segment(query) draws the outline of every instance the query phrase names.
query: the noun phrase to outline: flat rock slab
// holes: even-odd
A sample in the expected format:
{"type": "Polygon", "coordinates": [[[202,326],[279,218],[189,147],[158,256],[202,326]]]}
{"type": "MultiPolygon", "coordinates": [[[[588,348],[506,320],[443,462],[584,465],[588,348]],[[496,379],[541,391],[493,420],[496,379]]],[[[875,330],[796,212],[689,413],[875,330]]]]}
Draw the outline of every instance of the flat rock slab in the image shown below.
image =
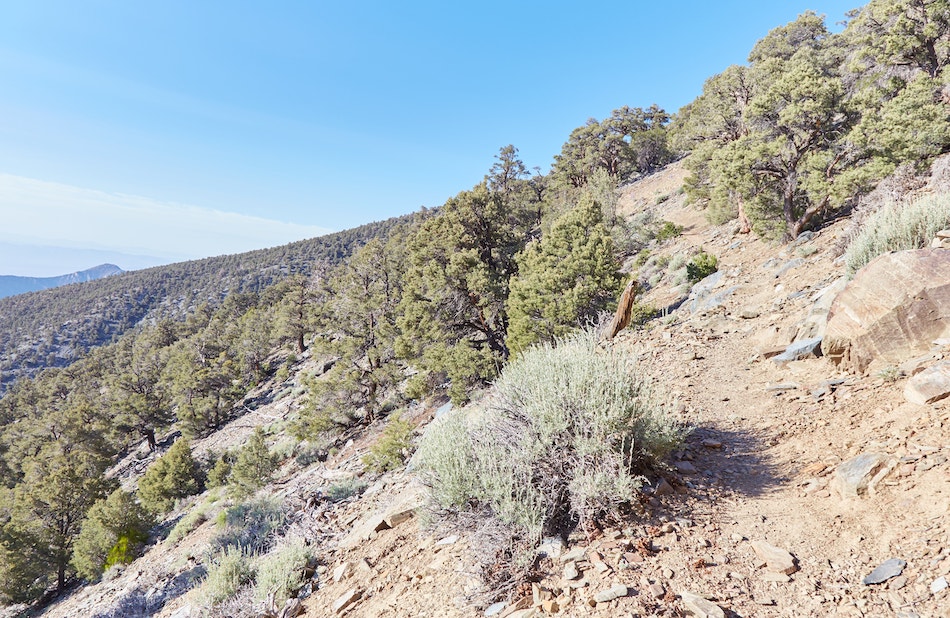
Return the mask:
{"type": "Polygon", "coordinates": [[[785,351],[776,356],[772,357],[773,361],[780,365],[794,361],[821,356],[821,350],[822,338],[818,337],[795,342],[786,347],[785,351]]]}
{"type": "Polygon", "coordinates": [[[876,358],[885,363],[896,364],[928,352],[934,339],[950,336],[950,251],[942,249],[922,249],[887,253],[876,258],[858,272],[833,302],[822,346],[824,356],[844,369],[862,374],[876,358]]]}
{"type": "Polygon", "coordinates": [[[901,574],[906,564],[904,560],[896,558],[892,558],[881,564],[862,580],[862,584],[869,585],[880,584],[901,574]]]}
{"type": "Polygon", "coordinates": [[[357,601],[362,597],[362,590],[355,588],[349,590],[335,600],[332,607],[334,613],[340,613],[357,601]]]}
{"type": "Polygon", "coordinates": [[[904,389],[904,396],[907,401],[920,405],[927,405],[946,398],[950,395],[950,362],[942,361],[918,373],[908,380],[904,389]]]}
{"type": "Polygon", "coordinates": [[[887,456],[880,453],[863,453],[839,465],[836,471],[832,485],[841,497],[848,498],[855,498],[866,492],[870,482],[876,473],[886,465],[887,456]]]}
{"type": "Polygon", "coordinates": [[[629,590],[627,586],[621,584],[617,584],[608,589],[599,592],[594,595],[594,600],[599,603],[605,603],[620,598],[628,596],[629,590]]]}
{"type": "Polygon", "coordinates": [[[698,595],[688,592],[681,592],[680,595],[684,608],[689,614],[698,618],[725,618],[725,613],[723,609],[713,602],[698,595]]]}
{"type": "Polygon", "coordinates": [[[769,544],[763,541],[752,541],[751,545],[757,556],[766,563],[766,568],[771,571],[784,574],[789,575],[799,570],[795,562],[795,558],[787,551],[769,544]]]}

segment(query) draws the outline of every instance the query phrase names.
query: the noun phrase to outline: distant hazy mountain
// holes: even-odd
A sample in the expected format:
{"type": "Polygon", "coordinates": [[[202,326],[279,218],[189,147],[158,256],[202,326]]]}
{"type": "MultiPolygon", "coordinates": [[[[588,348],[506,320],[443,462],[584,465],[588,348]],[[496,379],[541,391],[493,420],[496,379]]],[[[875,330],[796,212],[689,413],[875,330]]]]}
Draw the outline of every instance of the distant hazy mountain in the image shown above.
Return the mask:
{"type": "Polygon", "coordinates": [[[89,269],[55,277],[27,277],[7,275],[0,275],[0,298],[77,283],[95,280],[125,272],[114,264],[103,264],[89,269]]]}

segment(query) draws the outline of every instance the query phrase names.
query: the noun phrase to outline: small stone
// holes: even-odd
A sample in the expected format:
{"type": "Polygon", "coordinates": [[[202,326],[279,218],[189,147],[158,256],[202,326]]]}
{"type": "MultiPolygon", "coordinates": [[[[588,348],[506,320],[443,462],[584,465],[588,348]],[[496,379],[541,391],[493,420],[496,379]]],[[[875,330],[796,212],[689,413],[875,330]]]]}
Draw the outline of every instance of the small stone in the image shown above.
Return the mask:
{"type": "Polygon", "coordinates": [[[787,574],[770,571],[764,571],[761,576],[764,581],[779,583],[788,583],[792,580],[787,574]]]}
{"type": "Polygon", "coordinates": [[[336,567],[333,571],[332,577],[334,582],[337,583],[351,574],[352,570],[352,564],[348,562],[344,562],[336,567]]]}
{"type": "Polygon", "coordinates": [[[681,592],[680,595],[685,610],[698,618],[725,618],[725,612],[716,604],[698,595],[687,592],[681,592]]]}
{"type": "Polygon", "coordinates": [[[936,594],[950,587],[950,584],[946,578],[942,576],[936,579],[932,582],[930,586],[930,590],[932,594],[936,594]]]}
{"type": "Polygon", "coordinates": [[[580,574],[575,562],[572,561],[567,563],[564,568],[563,573],[563,578],[570,581],[575,580],[579,578],[580,574]]]}
{"type": "Polygon", "coordinates": [[[451,535],[440,540],[435,543],[436,546],[446,546],[455,544],[459,539],[459,535],[451,535]]]}
{"type": "Polygon", "coordinates": [[[886,464],[887,457],[880,453],[863,453],[838,466],[832,485],[841,497],[848,498],[857,497],[866,491],[871,480],[886,464]]]}
{"type": "Polygon", "coordinates": [[[554,559],[558,558],[563,552],[565,548],[563,540],[559,537],[550,537],[542,540],[541,546],[540,544],[536,551],[539,556],[548,557],[554,559]]]}
{"type": "Polygon", "coordinates": [[[661,479],[657,485],[654,491],[654,495],[659,496],[667,495],[675,493],[674,489],[665,479],[661,479]]]}
{"type": "Polygon", "coordinates": [[[627,586],[621,584],[617,584],[606,590],[600,591],[594,595],[594,600],[598,603],[605,603],[615,599],[625,597],[629,594],[629,590],[627,586]]]}
{"type": "Polygon", "coordinates": [[[893,558],[884,562],[863,579],[862,583],[866,585],[872,585],[882,583],[897,576],[901,575],[903,569],[906,565],[905,561],[897,558],[893,558]]]}
{"type": "Polygon", "coordinates": [[[583,559],[586,553],[586,548],[581,547],[577,547],[561,555],[559,559],[561,563],[572,562],[583,559]]]}
{"type": "Polygon", "coordinates": [[[708,438],[703,440],[701,444],[705,447],[711,449],[722,449],[722,442],[718,440],[708,438]]]}
{"type": "Polygon", "coordinates": [[[665,587],[658,583],[655,583],[648,586],[648,591],[653,597],[658,599],[664,597],[666,592],[665,587]]]}
{"type": "Polygon", "coordinates": [[[692,463],[688,461],[677,461],[673,463],[677,471],[683,474],[696,474],[698,471],[692,463]]]}
{"type": "Polygon", "coordinates": [[[550,599],[542,602],[541,607],[544,612],[549,614],[556,613],[560,611],[560,606],[556,599],[550,599]]]}
{"type": "Polygon", "coordinates": [[[783,365],[791,362],[821,356],[821,348],[822,338],[819,337],[795,342],[791,344],[779,355],[772,357],[772,361],[779,365],[783,365]]]}
{"type": "Polygon", "coordinates": [[[753,595],[753,602],[758,605],[765,606],[771,606],[775,605],[775,600],[770,597],[758,595],[753,595]]]}
{"type": "Polygon", "coordinates": [[[901,575],[891,580],[887,587],[891,590],[901,590],[907,585],[908,581],[907,577],[901,575]]]}
{"type": "Polygon", "coordinates": [[[491,605],[485,610],[484,615],[487,618],[491,618],[501,613],[508,605],[504,602],[498,602],[491,605]]]}
{"type": "Polygon", "coordinates": [[[795,563],[795,559],[790,553],[783,549],[771,545],[762,541],[753,541],[751,545],[759,559],[765,562],[767,568],[771,571],[788,575],[795,573],[798,569],[795,563]]]}
{"type": "Polygon", "coordinates": [[[361,598],[362,594],[361,590],[354,588],[349,590],[339,597],[333,603],[332,608],[334,613],[339,613],[346,609],[361,598]]]}

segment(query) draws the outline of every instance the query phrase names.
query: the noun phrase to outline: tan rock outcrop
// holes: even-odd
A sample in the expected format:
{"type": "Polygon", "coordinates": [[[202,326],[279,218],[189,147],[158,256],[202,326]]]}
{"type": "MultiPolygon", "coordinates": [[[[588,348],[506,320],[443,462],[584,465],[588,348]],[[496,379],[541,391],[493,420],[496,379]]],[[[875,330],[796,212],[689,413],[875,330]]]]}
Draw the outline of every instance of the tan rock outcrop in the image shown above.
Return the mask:
{"type": "Polygon", "coordinates": [[[832,306],[822,349],[823,355],[842,368],[862,374],[874,360],[897,364],[928,351],[934,340],[950,335],[950,252],[938,248],[887,253],[876,258],[856,273],[854,278],[836,298],[832,306]]]}

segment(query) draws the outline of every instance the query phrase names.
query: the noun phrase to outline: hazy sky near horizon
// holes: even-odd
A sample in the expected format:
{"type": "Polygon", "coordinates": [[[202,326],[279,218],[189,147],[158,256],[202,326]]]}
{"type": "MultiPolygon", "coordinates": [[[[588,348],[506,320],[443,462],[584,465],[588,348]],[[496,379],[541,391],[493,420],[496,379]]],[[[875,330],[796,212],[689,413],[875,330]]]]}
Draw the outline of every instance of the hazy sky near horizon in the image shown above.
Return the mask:
{"type": "MultiPolygon", "coordinates": [[[[671,113],[697,96],[706,78],[744,60],[756,40],[808,9],[826,15],[832,28],[855,3],[836,0],[641,2],[427,2],[335,2],[292,0],[273,3],[169,0],[149,3],[117,0],[4,2],[0,27],[0,243],[120,252],[172,261],[271,246],[437,205],[482,180],[500,146],[514,143],[526,165],[546,170],[573,128],[623,105],[646,107],[655,102],[671,113]]],[[[0,274],[49,275],[57,272],[33,272],[11,252],[0,252],[0,274]]],[[[95,264],[64,264],[66,272],[95,264]]]]}

